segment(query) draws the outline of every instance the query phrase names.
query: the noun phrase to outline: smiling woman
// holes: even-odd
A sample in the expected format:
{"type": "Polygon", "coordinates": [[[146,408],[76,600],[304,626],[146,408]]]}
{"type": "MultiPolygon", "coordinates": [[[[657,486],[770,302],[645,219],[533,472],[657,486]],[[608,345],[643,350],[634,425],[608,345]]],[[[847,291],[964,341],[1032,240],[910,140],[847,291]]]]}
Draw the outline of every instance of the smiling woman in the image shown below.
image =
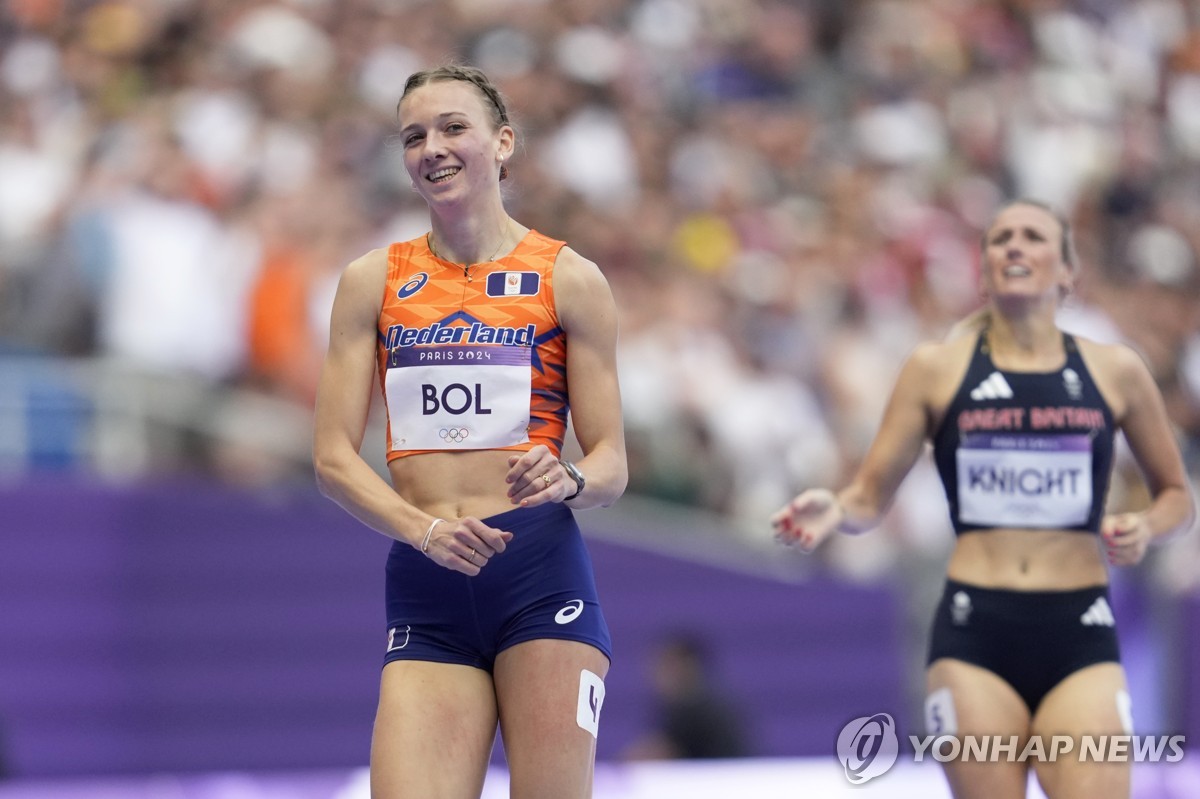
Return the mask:
{"type": "Polygon", "coordinates": [[[627,472],[615,359],[617,316],[607,282],[597,267],[560,242],[525,227],[507,215],[499,188],[516,140],[501,95],[481,71],[455,65],[417,73],[408,78],[398,108],[406,171],[430,210],[431,231],[419,238],[370,252],[347,266],[339,284],[317,404],[314,458],[321,490],[366,524],[395,540],[387,564],[387,645],[371,754],[372,796],[479,797],[498,723],[504,739],[512,796],[590,797],[598,726],[611,645],[586,550],[571,510],[609,505],[625,490],[627,472]],[[387,455],[390,486],[359,456],[376,371],[387,414],[387,455]],[[577,465],[559,460],[569,413],[584,456],[577,465]]]}
{"type": "MultiPolygon", "coordinates": [[[[874,442],[851,484],[839,492],[813,488],[800,494],[771,519],[780,540],[810,551],[836,530],[856,534],[876,525],[927,441],[931,441],[957,537],[933,628],[927,676],[926,721],[930,735],[1081,736],[1131,734],[1130,704],[1107,592],[1107,567],[1136,565],[1150,546],[1188,528],[1194,516],[1194,503],[1161,397],[1143,361],[1128,347],[1103,345],[1064,333],[1056,325],[1056,312],[1074,282],[1076,263],[1067,222],[1041,203],[1021,200],[1000,209],[983,236],[982,282],[988,302],[955,336],[920,346],[904,365],[874,442]],[[1140,512],[1104,513],[1116,431],[1123,432],[1150,488],[1151,504],[1140,512]]],[[[1038,778],[1049,799],[1081,796],[1122,799],[1130,795],[1129,764],[1064,760],[1034,763],[1038,778]]],[[[943,763],[955,799],[1017,799],[1025,796],[1028,763],[954,761],[943,763]]]]}

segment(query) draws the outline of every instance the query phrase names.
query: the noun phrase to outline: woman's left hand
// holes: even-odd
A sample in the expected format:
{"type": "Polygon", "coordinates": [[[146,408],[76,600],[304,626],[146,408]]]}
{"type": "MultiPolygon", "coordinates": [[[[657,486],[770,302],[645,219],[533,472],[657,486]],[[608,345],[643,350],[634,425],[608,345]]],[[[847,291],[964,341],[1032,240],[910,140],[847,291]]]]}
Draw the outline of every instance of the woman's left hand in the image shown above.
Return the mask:
{"type": "Polygon", "coordinates": [[[1139,563],[1144,557],[1150,541],[1151,533],[1145,522],[1143,514],[1137,513],[1127,513],[1105,516],[1102,522],[1100,534],[1105,546],[1109,562],[1115,566],[1130,566],[1139,563]]]}
{"type": "Polygon", "coordinates": [[[576,484],[565,471],[560,462],[545,445],[539,444],[523,454],[510,456],[508,460],[510,467],[505,480],[510,484],[508,495],[513,504],[523,507],[532,507],[551,502],[559,502],[576,491],[576,484]]]}

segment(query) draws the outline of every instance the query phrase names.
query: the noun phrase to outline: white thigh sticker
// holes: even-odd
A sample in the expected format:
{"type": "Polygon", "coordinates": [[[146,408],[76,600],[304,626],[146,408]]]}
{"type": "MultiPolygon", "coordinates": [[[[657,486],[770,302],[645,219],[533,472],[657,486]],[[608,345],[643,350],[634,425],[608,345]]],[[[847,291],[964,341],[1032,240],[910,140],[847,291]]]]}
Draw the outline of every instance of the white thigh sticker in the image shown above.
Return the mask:
{"type": "Polygon", "coordinates": [[[581,672],[577,716],[577,722],[580,727],[593,735],[598,738],[599,717],[605,694],[605,688],[602,678],[584,668],[581,672]]]}
{"type": "Polygon", "coordinates": [[[942,688],[928,695],[924,704],[926,733],[930,735],[953,735],[957,733],[957,722],[955,708],[950,688],[942,688]]]}
{"type": "Polygon", "coordinates": [[[1116,702],[1118,715],[1120,719],[1123,730],[1126,734],[1132,735],[1134,729],[1132,713],[1132,701],[1129,693],[1124,690],[1118,690],[1116,694],[1116,702]]]}

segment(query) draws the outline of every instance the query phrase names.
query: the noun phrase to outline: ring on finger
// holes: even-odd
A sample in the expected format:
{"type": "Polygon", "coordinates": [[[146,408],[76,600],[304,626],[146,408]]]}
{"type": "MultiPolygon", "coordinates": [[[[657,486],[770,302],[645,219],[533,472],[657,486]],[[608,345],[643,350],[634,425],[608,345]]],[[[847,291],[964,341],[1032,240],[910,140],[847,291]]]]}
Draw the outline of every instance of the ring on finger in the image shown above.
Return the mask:
{"type": "Polygon", "coordinates": [[[473,548],[472,547],[470,555],[467,559],[472,562],[472,564],[477,553],[477,549],[473,548]]]}
{"type": "Polygon", "coordinates": [[[541,475],[541,479],[544,481],[545,487],[549,487],[552,482],[548,472],[541,475]]]}

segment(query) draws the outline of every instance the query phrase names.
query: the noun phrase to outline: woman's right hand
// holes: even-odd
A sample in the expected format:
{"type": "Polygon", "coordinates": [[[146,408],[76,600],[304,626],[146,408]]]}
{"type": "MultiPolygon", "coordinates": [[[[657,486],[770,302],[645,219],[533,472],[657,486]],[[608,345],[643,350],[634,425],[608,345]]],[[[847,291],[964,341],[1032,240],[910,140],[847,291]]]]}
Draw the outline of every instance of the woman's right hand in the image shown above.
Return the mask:
{"type": "Polygon", "coordinates": [[[836,495],[828,489],[810,489],[801,493],[771,517],[776,539],[786,545],[796,545],[804,552],[811,552],[826,538],[837,530],[844,517],[844,511],[836,495]]]}
{"type": "Polygon", "coordinates": [[[423,549],[425,555],[441,566],[475,577],[489,562],[491,557],[505,551],[507,542],[513,538],[513,533],[492,528],[472,516],[449,520],[436,520],[431,527],[427,545],[423,549]]]}

